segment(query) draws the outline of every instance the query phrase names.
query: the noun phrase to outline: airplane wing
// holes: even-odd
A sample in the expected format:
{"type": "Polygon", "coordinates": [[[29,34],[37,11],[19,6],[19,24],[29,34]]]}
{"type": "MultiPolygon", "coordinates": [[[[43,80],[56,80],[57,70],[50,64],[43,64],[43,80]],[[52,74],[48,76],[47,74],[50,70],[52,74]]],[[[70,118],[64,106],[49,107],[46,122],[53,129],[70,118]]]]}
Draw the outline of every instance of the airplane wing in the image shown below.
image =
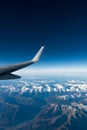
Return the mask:
{"type": "Polygon", "coordinates": [[[12,73],[13,72],[26,67],[39,61],[40,58],[44,48],[44,47],[43,45],[37,53],[32,60],[20,63],[12,65],[4,66],[5,67],[0,67],[0,78],[1,80],[10,79],[14,79],[21,78],[21,77],[10,73],[12,73]]]}

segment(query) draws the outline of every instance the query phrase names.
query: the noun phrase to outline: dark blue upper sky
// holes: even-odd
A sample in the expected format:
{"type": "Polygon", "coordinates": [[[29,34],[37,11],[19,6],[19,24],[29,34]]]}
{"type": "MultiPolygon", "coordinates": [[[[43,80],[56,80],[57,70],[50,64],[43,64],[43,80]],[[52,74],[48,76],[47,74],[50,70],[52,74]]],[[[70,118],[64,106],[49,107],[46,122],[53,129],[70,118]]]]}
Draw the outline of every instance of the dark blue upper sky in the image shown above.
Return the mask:
{"type": "Polygon", "coordinates": [[[51,64],[58,65],[56,64],[64,65],[69,64],[67,65],[74,64],[87,64],[87,3],[83,1],[77,1],[54,0],[36,0],[22,1],[17,1],[11,2],[7,1],[7,2],[0,3],[0,64],[7,63],[13,63],[27,60],[33,56],[42,45],[46,45],[45,50],[42,58],[42,62],[41,66],[44,63],[48,65],[51,64]]]}

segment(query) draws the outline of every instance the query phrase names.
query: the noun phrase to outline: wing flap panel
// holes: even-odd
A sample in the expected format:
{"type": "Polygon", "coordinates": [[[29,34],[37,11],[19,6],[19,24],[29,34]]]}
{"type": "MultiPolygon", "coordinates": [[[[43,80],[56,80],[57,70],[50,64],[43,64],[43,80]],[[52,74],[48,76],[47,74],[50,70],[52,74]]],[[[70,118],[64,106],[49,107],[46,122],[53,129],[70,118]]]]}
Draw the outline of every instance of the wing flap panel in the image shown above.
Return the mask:
{"type": "Polygon", "coordinates": [[[0,75],[0,80],[4,80],[11,79],[17,79],[22,78],[20,76],[12,74],[3,74],[5,75],[0,75]]]}

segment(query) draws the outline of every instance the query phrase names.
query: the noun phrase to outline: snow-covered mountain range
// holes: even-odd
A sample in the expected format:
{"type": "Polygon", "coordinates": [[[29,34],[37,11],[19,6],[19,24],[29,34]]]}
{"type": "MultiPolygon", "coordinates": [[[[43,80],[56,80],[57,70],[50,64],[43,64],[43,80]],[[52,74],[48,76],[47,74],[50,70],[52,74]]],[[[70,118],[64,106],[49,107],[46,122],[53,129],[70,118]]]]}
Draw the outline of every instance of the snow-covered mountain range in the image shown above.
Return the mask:
{"type": "Polygon", "coordinates": [[[47,79],[32,79],[30,80],[1,81],[0,84],[0,129],[7,130],[21,130],[19,129],[26,130],[75,130],[79,129],[82,130],[84,127],[84,130],[86,130],[87,128],[87,81],[85,80],[67,80],[47,79]]]}
{"type": "Polygon", "coordinates": [[[51,81],[47,80],[42,80],[26,81],[22,80],[20,81],[21,80],[17,81],[17,82],[13,84],[13,82],[10,83],[8,82],[0,84],[0,91],[6,92],[7,91],[11,93],[16,92],[20,92],[21,94],[26,92],[31,93],[42,93],[46,92],[50,93],[51,92],[56,92],[54,93],[59,92],[75,92],[79,93],[83,92],[87,92],[87,81],[73,80],[71,80],[63,82],[62,83],[54,80],[49,80],[51,81]]]}

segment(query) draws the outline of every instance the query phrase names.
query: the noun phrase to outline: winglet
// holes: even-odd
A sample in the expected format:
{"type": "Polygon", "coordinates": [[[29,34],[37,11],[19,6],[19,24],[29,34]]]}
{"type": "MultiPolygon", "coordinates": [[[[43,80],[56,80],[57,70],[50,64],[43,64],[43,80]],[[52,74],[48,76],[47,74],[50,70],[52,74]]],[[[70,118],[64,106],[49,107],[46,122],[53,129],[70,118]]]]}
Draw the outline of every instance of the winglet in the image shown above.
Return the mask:
{"type": "Polygon", "coordinates": [[[44,47],[43,45],[37,53],[32,60],[34,62],[40,61],[39,60],[40,58],[44,48],[44,47]]]}

